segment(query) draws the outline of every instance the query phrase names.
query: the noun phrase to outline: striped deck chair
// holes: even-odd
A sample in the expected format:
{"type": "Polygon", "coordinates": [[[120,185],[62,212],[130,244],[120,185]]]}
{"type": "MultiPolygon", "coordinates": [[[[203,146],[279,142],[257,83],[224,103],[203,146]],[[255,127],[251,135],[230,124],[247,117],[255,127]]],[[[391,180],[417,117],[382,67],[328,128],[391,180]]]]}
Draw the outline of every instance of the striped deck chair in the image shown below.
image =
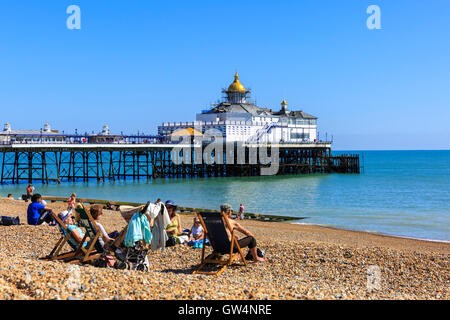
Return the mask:
{"type": "Polygon", "coordinates": [[[205,245],[203,244],[200,266],[192,273],[196,274],[219,275],[225,270],[227,266],[231,265],[236,258],[241,257],[244,265],[248,266],[233,230],[231,233],[231,242],[229,239],[225,228],[231,229],[228,218],[225,214],[218,212],[199,212],[198,215],[199,218],[205,233],[203,243],[207,237],[214,251],[211,258],[209,256],[205,258],[205,245]],[[212,272],[204,271],[202,270],[206,264],[210,264],[223,265],[218,271],[212,272]],[[227,260],[218,259],[213,256],[218,253],[222,255],[229,254],[229,256],[227,260]]]}
{"type": "Polygon", "coordinates": [[[79,226],[85,229],[85,235],[82,241],[83,244],[89,236],[90,240],[87,248],[80,246],[75,253],[75,258],[79,261],[71,261],[71,263],[75,263],[79,262],[84,263],[93,261],[95,259],[99,258],[106,253],[99,240],[99,238],[102,234],[91,214],[87,211],[82,203],[80,203],[80,206],[75,209],[79,216],[79,226]]]}
{"type": "Polygon", "coordinates": [[[61,220],[57,214],[53,212],[53,217],[57,223],[61,236],[60,238],[52,250],[50,254],[41,259],[47,261],[60,260],[69,261],[75,258],[77,251],[80,249],[81,252],[85,252],[87,250],[80,245],[84,242],[78,242],[75,238],[71,236],[71,232],[67,227],[61,220]],[[72,248],[72,251],[60,254],[60,252],[66,243],[72,248]],[[77,243],[77,245],[75,245],[70,241],[70,239],[77,243]]]}

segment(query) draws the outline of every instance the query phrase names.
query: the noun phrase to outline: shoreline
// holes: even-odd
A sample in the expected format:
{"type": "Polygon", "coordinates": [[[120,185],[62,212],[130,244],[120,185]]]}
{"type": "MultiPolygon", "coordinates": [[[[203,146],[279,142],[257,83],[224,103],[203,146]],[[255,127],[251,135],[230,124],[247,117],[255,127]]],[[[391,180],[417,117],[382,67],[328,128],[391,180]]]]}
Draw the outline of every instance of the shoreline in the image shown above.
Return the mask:
{"type": "MultiPolygon", "coordinates": [[[[386,233],[379,231],[368,231],[352,229],[347,228],[343,227],[332,226],[323,224],[316,224],[304,222],[299,222],[304,220],[306,218],[304,217],[291,221],[287,220],[281,222],[297,225],[313,226],[327,228],[337,230],[342,230],[352,232],[361,232],[374,235],[404,239],[433,242],[446,244],[450,244],[450,240],[449,240],[422,238],[411,236],[399,235],[386,233]]],[[[112,203],[117,202],[129,203],[125,201],[113,200],[107,200],[89,199],[100,201],[99,203],[108,202],[112,203]]],[[[14,198],[0,197],[0,199],[12,200],[19,201],[24,201],[19,198],[14,198]]],[[[43,198],[61,198],[63,197],[51,196],[46,196],[43,198]]],[[[277,217],[285,217],[290,219],[294,217],[280,215],[277,217]]],[[[178,212],[183,215],[188,215],[192,213],[178,212]]],[[[264,222],[269,222],[271,221],[258,220],[264,222]]],[[[254,219],[245,219],[251,221],[254,219]]],[[[258,215],[265,216],[262,214],[256,214],[258,215]]],[[[268,216],[276,217],[272,215],[268,216]]],[[[204,210],[209,210],[208,208],[204,210]]],[[[253,215],[255,213],[250,213],[253,215]]]]}
{"type": "Polygon", "coordinates": [[[375,235],[404,239],[423,241],[441,243],[446,244],[450,244],[450,240],[432,239],[427,239],[415,237],[413,237],[401,235],[390,234],[381,232],[373,231],[367,231],[351,229],[340,227],[327,225],[308,223],[303,223],[285,221],[288,223],[299,225],[306,225],[319,227],[332,229],[335,230],[340,230],[352,232],[360,232],[375,235]]]}
{"type": "MultiPolygon", "coordinates": [[[[223,300],[264,300],[332,299],[336,300],[371,299],[429,299],[446,300],[450,299],[448,287],[450,280],[449,264],[450,256],[450,243],[401,238],[358,231],[352,231],[314,225],[302,225],[290,223],[243,220],[242,225],[253,233],[257,241],[257,246],[266,252],[267,261],[263,263],[250,263],[247,267],[236,264],[228,267],[219,277],[191,274],[200,263],[201,251],[183,244],[149,253],[150,270],[146,272],[108,268],[97,268],[93,266],[38,260],[49,253],[60,236],[58,229],[45,224],[38,226],[21,225],[17,226],[0,226],[0,299],[19,299],[44,300],[48,299],[125,300],[165,299],[188,300],[223,300]],[[373,288],[369,286],[370,273],[373,268],[379,268],[379,287],[373,288]],[[75,287],[67,286],[75,280],[80,284],[75,287]]],[[[0,215],[19,216],[22,223],[26,223],[27,202],[2,198],[0,202],[0,215]]],[[[105,210],[101,222],[107,231],[121,230],[126,224],[118,211],[105,210]]],[[[180,215],[182,228],[191,228],[193,214],[180,215]]],[[[49,203],[48,206],[60,212],[66,208],[66,203],[49,203]]]]}

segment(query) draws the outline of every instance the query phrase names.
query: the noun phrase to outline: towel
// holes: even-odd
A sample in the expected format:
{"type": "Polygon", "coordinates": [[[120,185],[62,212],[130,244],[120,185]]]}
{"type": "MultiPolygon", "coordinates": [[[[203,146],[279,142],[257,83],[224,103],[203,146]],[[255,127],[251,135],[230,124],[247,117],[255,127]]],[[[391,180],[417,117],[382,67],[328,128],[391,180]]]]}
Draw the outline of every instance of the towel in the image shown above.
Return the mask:
{"type": "Polygon", "coordinates": [[[138,212],[133,215],[133,216],[129,222],[126,236],[124,242],[125,246],[130,247],[134,247],[136,241],[144,240],[147,244],[151,244],[152,240],[152,234],[149,222],[145,214],[141,214],[138,212]]]}
{"type": "Polygon", "coordinates": [[[151,203],[150,203],[148,207],[146,212],[154,222],[152,230],[152,235],[153,237],[151,249],[154,250],[160,249],[164,249],[166,242],[168,238],[166,231],[166,227],[170,222],[170,218],[167,211],[166,206],[162,203],[156,205],[151,203]]]}

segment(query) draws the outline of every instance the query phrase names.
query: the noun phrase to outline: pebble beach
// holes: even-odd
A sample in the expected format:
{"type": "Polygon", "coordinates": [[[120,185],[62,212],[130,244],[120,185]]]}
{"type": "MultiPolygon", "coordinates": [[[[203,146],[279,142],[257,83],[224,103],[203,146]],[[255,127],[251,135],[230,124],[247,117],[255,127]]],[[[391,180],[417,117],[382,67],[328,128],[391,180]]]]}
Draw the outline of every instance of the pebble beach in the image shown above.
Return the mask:
{"type": "MultiPolygon", "coordinates": [[[[236,299],[274,299],[278,300],[305,299],[449,299],[450,272],[449,267],[450,243],[411,239],[309,225],[245,220],[241,223],[254,234],[258,242],[258,246],[266,252],[267,261],[263,263],[249,263],[247,267],[239,265],[230,266],[219,276],[196,275],[192,274],[200,262],[201,250],[182,245],[150,252],[148,257],[150,265],[150,271],[117,270],[112,268],[98,268],[90,265],[72,264],[56,261],[49,262],[38,259],[48,255],[60,236],[57,228],[48,225],[26,226],[26,210],[29,203],[19,200],[1,198],[0,203],[0,215],[19,217],[23,226],[0,226],[0,299],[27,300],[61,299],[66,300],[96,300],[101,299],[114,300],[167,299],[189,300],[236,299]]],[[[101,222],[108,232],[122,229],[126,224],[118,211],[105,210],[101,222]]],[[[193,215],[181,215],[182,228],[191,228],[193,215]]],[[[67,208],[65,203],[51,203],[47,204],[58,212],[67,208]]]]}

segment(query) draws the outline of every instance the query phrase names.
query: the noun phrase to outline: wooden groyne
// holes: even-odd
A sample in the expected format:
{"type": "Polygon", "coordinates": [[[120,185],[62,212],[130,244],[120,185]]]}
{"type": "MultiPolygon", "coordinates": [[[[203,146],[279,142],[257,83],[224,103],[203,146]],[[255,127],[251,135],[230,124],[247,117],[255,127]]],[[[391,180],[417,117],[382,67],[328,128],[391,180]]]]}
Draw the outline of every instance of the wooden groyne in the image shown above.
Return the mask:
{"type": "MultiPolygon", "coordinates": [[[[304,217],[276,216],[277,215],[266,215],[262,214],[245,212],[244,215],[245,219],[254,220],[275,222],[279,222],[299,220],[306,218],[304,217]]],[[[105,200],[82,198],[77,198],[77,202],[87,203],[91,205],[98,204],[111,206],[116,210],[118,210],[118,207],[123,205],[132,206],[138,206],[145,205],[145,203],[118,201],[105,200]]],[[[196,212],[202,211],[213,212],[220,212],[218,210],[199,208],[184,207],[178,206],[179,213],[184,214],[192,214],[196,212]]],[[[67,202],[67,197],[42,196],[42,199],[47,201],[54,202],[67,202]]]]}

